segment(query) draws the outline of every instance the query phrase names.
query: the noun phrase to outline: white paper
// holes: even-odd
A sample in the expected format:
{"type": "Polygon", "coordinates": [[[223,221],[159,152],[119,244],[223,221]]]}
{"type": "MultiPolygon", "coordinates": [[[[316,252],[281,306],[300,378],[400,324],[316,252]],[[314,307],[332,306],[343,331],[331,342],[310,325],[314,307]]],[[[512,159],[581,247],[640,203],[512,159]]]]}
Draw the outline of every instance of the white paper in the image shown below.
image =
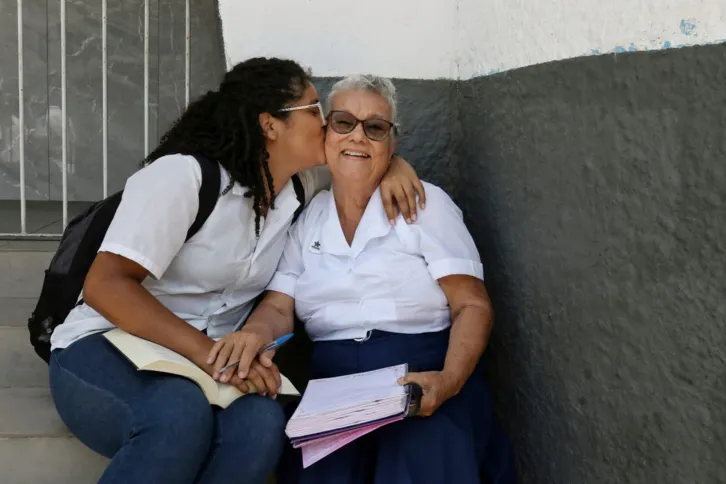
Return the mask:
{"type": "Polygon", "coordinates": [[[327,379],[311,380],[296,411],[288,423],[285,431],[290,438],[297,438],[345,428],[356,425],[369,423],[380,419],[402,414],[405,410],[408,400],[406,388],[398,383],[398,379],[407,373],[407,364],[372,371],[327,379]]]}

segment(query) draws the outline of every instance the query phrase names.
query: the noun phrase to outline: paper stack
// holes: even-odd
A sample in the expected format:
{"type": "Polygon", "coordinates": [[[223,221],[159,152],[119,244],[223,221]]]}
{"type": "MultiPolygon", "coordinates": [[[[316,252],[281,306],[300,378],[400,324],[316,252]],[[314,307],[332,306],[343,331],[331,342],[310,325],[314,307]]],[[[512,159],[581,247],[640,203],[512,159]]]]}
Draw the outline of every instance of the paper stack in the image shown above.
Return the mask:
{"type": "Polygon", "coordinates": [[[411,397],[407,387],[398,384],[398,379],[407,373],[407,365],[404,364],[372,371],[332,378],[311,380],[298,407],[286,427],[286,433],[295,447],[302,448],[303,466],[307,467],[352,441],[382,426],[402,419],[407,416],[411,397]]]}

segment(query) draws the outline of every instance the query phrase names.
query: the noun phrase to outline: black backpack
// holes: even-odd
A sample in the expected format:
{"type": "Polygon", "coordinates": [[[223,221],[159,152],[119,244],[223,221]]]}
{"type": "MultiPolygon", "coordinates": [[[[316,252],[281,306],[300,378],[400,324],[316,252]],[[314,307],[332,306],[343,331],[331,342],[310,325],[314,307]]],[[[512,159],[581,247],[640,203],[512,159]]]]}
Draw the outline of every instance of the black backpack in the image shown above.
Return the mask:
{"type": "MultiPolygon", "coordinates": [[[[72,309],[83,301],[78,299],[87,274],[94,260],[121,200],[123,191],[119,191],[105,199],[94,204],[85,211],[72,219],[64,231],[57,250],[46,271],[40,295],[36,306],[28,322],[31,343],[36,353],[47,363],[50,357],[50,341],[53,330],[64,321],[72,309]]],[[[202,173],[202,181],[199,193],[199,207],[197,215],[187,233],[187,241],[200,230],[215,207],[220,191],[220,168],[218,164],[195,154],[202,173]]],[[[295,221],[304,207],[304,189],[298,176],[294,175],[292,180],[300,207],[296,210],[293,221],[295,221]]]]}

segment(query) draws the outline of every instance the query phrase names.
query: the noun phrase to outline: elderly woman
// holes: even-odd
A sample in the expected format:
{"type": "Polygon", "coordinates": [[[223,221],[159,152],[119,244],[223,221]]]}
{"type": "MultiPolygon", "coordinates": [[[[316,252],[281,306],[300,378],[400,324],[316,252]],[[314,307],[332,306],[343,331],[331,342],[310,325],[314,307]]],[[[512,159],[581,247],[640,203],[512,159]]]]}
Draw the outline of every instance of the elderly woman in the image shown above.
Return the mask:
{"type": "MultiPolygon", "coordinates": [[[[389,80],[370,76],[354,76],[338,82],[331,91],[325,151],[332,178],[332,190],[319,193],[292,228],[282,258],[263,301],[241,331],[267,331],[268,341],[291,331],[296,313],[313,341],[312,375],[317,378],[338,376],[407,362],[412,371],[401,382],[416,382],[424,389],[420,417],[391,424],[355,441],[304,470],[298,468],[294,480],[309,483],[379,482],[384,483],[478,483],[492,448],[489,441],[492,418],[490,394],[478,365],[492,328],[492,309],[483,281],[483,269],[474,243],[462,220],[461,212],[442,189],[426,183],[427,203],[411,226],[400,218],[389,222],[383,215],[379,184],[389,164],[397,142],[395,88],[389,80]]],[[[220,340],[213,352],[219,366],[243,356],[238,376],[244,377],[254,355],[246,351],[237,333],[220,340]]],[[[487,468],[492,477],[501,475],[498,469],[487,468]]],[[[261,363],[271,368],[272,362],[264,355],[261,363]]],[[[289,467],[281,472],[289,478],[289,467]]]]}

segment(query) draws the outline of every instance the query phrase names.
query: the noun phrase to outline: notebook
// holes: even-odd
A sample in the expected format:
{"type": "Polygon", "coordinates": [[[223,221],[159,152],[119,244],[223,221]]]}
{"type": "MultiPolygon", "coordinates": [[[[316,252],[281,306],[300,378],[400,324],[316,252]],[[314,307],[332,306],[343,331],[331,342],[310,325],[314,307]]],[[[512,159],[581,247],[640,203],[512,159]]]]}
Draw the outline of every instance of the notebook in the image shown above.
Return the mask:
{"type": "MultiPolygon", "coordinates": [[[[140,370],[153,371],[183,376],[195,382],[201,389],[211,404],[224,408],[228,407],[236,399],[245,395],[234,386],[216,381],[203,370],[186,358],[165,347],[141,338],[132,335],[118,328],[117,328],[104,333],[105,338],[131,361],[140,370]]],[[[287,395],[299,395],[298,391],[286,377],[281,375],[282,384],[280,394],[287,395]]],[[[247,382],[251,393],[257,392],[251,383],[247,382]]]]}
{"type": "Polygon", "coordinates": [[[358,438],[383,426],[417,414],[420,403],[420,387],[409,385],[399,385],[398,380],[408,372],[407,364],[403,364],[371,371],[338,377],[310,380],[300,403],[286,427],[286,433],[294,446],[302,449],[304,468],[309,466],[338,449],[358,438]]]}

